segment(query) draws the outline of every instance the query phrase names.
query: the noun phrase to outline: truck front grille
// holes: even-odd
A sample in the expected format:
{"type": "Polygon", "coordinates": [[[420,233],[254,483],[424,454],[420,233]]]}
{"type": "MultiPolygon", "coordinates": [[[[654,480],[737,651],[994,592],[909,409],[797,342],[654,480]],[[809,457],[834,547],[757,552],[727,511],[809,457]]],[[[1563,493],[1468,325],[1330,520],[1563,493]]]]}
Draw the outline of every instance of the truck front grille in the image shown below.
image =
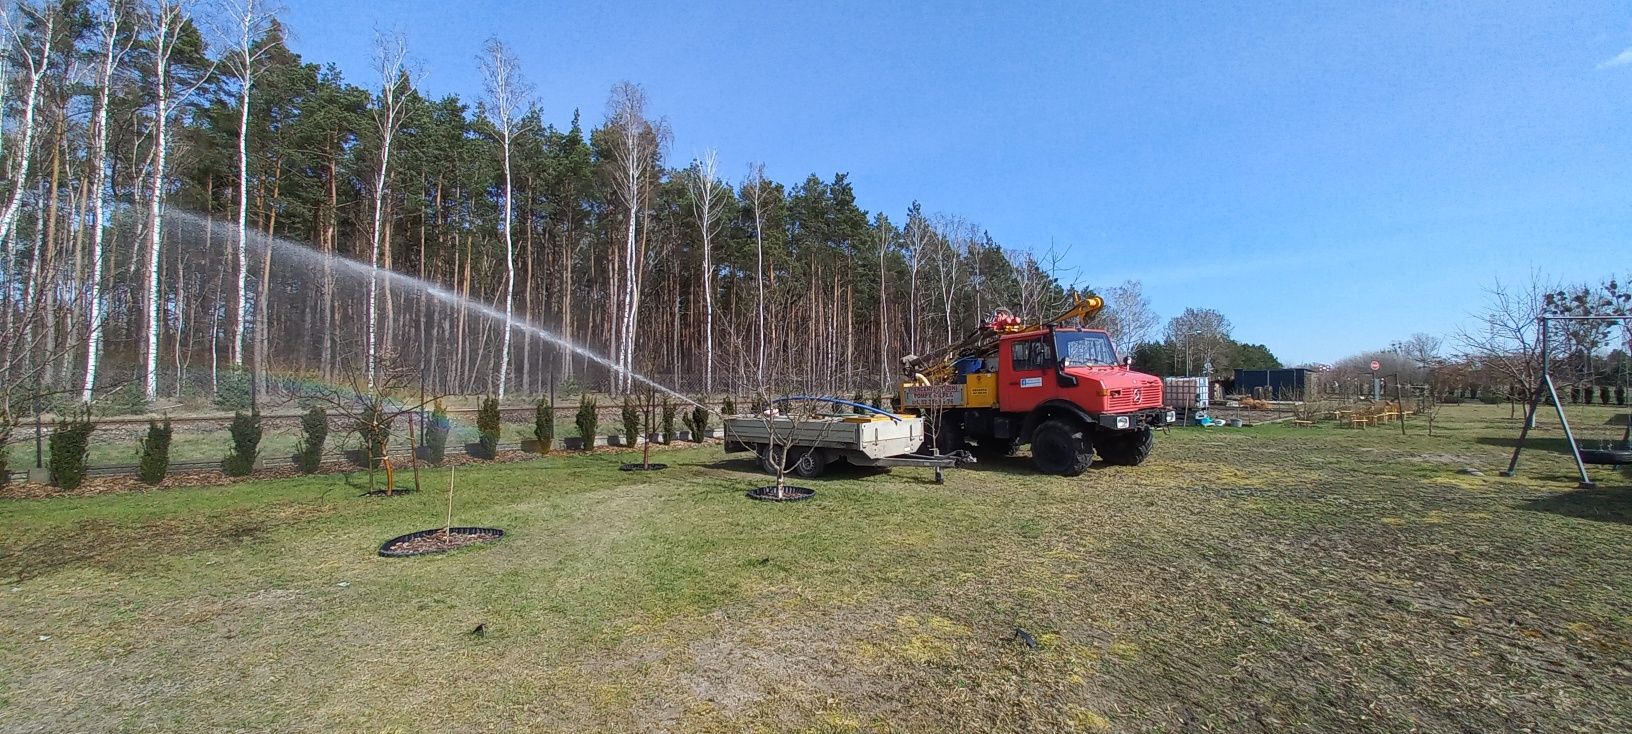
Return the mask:
{"type": "Polygon", "coordinates": [[[1115,390],[1106,399],[1107,409],[1112,412],[1125,412],[1145,408],[1162,406],[1162,392],[1160,386],[1153,386],[1137,388],[1123,388],[1115,390]],[[1137,391],[1138,399],[1134,398],[1137,391]]]}

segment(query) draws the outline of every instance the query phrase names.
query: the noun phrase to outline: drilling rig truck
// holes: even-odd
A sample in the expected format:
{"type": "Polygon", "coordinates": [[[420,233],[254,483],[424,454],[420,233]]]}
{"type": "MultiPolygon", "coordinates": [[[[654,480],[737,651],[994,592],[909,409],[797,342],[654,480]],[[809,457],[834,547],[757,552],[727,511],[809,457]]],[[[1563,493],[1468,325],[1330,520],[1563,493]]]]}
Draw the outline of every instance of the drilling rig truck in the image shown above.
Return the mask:
{"type": "Polygon", "coordinates": [[[941,455],[971,447],[976,457],[1010,456],[1018,447],[1030,443],[1033,463],[1040,472],[1073,477],[1088,469],[1096,453],[1105,463],[1133,466],[1144,461],[1153,448],[1154,429],[1174,422],[1174,411],[1165,405],[1161,379],[1132,370],[1131,358],[1120,358],[1107,331],[1081,327],[1105,306],[1100,296],[1079,297],[1069,309],[1054,317],[1031,323],[994,321],[953,344],[923,356],[909,355],[901,360],[905,377],[896,401],[897,410],[923,416],[928,439],[941,455]]]}
{"type": "MultiPolygon", "coordinates": [[[[724,423],[726,452],[755,451],[766,471],[775,474],[779,465],[802,477],[820,476],[827,464],[842,460],[865,466],[917,466],[943,469],[971,462],[976,456],[1005,457],[1029,443],[1035,468],[1050,475],[1077,476],[1089,467],[1096,453],[1106,463],[1132,466],[1142,463],[1153,448],[1153,430],[1174,422],[1174,411],[1165,405],[1161,379],[1131,370],[1131,360],[1118,357],[1107,331],[1080,327],[1104,307],[1103,299],[1092,295],[1076,299],[1071,307],[1055,317],[1035,322],[992,322],[951,345],[922,356],[910,355],[902,359],[905,379],[896,398],[896,413],[859,406],[869,415],[831,414],[792,418],[769,410],[758,416],[726,416],[724,423]]],[[[841,400],[805,397],[798,400],[847,403],[841,400]]]]}

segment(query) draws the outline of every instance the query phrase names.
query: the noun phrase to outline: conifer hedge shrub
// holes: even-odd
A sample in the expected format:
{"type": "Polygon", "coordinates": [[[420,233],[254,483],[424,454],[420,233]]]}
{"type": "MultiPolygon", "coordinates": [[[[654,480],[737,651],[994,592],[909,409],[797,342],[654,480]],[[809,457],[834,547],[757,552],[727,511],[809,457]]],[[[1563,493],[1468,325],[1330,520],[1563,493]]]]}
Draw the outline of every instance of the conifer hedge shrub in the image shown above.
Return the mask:
{"type": "Polygon", "coordinates": [[[232,441],[232,449],[224,459],[222,466],[225,475],[236,477],[248,476],[253,472],[262,435],[261,418],[257,410],[247,413],[236,411],[228,430],[232,441]]]}
{"type": "Polygon", "coordinates": [[[502,423],[498,400],[494,397],[488,397],[483,400],[480,406],[477,417],[477,426],[479,434],[479,443],[485,458],[490,459],[496,458],[497,452],[497,445],[500,438],[502,423]]]}
{"type": "Polygon", "coordinates": [[[535,409],[535,417],[534,436],[538,443],[538,451],[541,455],[551,450],[555,433],[553,401],[548,397],[543,397],[538,400],[535,409]]]}
{"type": "Polygon", "coordinates": [[[704,441],[709,422],[709,413],[706,408],[699,405],[692,408],[683,418],[694,442],[700,443],[704,441]]]}
{"type": "Polygon", "coordinates": [[[96,427],[86,412],[75,410],[59,421],[50,437],[48,466],[55,484],[64,489],[77,489],[82,483],[87,473],[89,438],[96,427]]]}
{"type": "Polygon", "coordinates": [[[632,396],[624,396],[621,412],[621,418],[625,440],[625,445],[632,446],[636,444],[640,431],[640,415],[632,396]]]}
{"type": "Polygon", "coordinates": [[[662,404],[661,430],[662,434],[661,443],[667,445],[672,443],[676,430],[676,423],[677,407],[666,397],[662,404]]]}
{"type": "Polygon", "coordinates": [[[328,430],[328,417],[326,411],[321,407],[314,406],[301,416],[301,428],[302,434],[296,448],[296,464],[299,471],[310,474],[316,472],[320,467],[328,430]]]}
{"type": "Polygon", "coordinates": [[[440,465],[444,460],[447,441],[450,430],[450,424],[445,408],[439,399],[434,404],[434,408],[428,423],[424,428],[423,442],[426,460],[433,465],[440,465]]]}
{"type": "Polygon", "coordinates": [[[170,449],[173,435],[173,431],[170,419],[166,416],[162,423],[150,420],[147,434],[140,442],[138,472],[138,479],[151,485],[159,484],[166,476],[170,459],[170,449]]]}
{"type": "Polygon", "coordinates": [[[598,422],[597,402],[592,398],[584,395],[581,399],[580,406],[575,418],[575,423],[583,442],[583,450],[588,451],[594,447],[598,422]]]}

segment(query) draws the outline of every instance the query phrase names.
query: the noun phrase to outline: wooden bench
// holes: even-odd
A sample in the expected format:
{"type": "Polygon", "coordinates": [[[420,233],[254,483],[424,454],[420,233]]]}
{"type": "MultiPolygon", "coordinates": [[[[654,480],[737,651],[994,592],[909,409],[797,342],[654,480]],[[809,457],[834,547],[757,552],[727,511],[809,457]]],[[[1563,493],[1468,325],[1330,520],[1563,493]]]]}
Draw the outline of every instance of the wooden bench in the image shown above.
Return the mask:
{"type": "Polygon", "coordinates": [[[1364,428],[1372,422],[1370,419],[1361,417],[1354,417],[1349,419],[1349,426],[1352,428],[1364,428]]]}
{"type": "Polygon", "coordinates": [[[1307,420],[1293,420],[1291,422],[1294,427],[1305,427],[1303,428],[1311,427],[1314,425],[1313,421],[1307,420]]]}

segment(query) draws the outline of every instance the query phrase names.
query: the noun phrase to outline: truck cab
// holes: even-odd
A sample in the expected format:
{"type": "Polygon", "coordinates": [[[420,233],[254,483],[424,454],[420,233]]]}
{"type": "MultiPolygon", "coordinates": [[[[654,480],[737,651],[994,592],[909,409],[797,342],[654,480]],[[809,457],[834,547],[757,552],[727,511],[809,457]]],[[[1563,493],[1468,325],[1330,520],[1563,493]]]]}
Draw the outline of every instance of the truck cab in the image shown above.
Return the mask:
{"type": "Polygon", "coordinates": [[[1133,371],[1127,361],[1120,359],[1107,332],[1095,329],[1051,327],[1043,330],[1004,335],[1000,343],[998,373],[998,407],[1005,412],[1028,412],[1052,401],[1065,400],[1092,414],[1126,414],[1163,407],[1162,381],[1157,377],[1133,371]]]}

